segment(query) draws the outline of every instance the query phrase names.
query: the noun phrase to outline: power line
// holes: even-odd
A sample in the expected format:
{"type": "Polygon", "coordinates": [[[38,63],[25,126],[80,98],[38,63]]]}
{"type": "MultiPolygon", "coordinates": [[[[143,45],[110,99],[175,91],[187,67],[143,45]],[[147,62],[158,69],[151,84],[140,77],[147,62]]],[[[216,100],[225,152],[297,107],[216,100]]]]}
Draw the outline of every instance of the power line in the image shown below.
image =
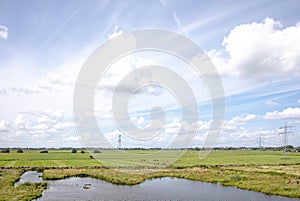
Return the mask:
{"type": "Polygon", "coordinates": [[[121,149],[121,135],[119,135],[118,138],[118,149],[121,149]]]}
{"type": "Polygon", "coordinates": [[[262,138],[260,134],[259,139],[259,149],[263,148],[262,147],[262,138]]]}
{"type": "Polygon", "coordinates": [[[284,145],[284,152],[285,152],[284,156],[286,155],[288,142],[288,136],[289,134],[293,134],[293,131],[290,130],[294,127],[293,126],[289,126],[285,125],[281,127],[278,129],[283,129],[283,131],[279,133],[279,135],[283,135],[284,145]]]}

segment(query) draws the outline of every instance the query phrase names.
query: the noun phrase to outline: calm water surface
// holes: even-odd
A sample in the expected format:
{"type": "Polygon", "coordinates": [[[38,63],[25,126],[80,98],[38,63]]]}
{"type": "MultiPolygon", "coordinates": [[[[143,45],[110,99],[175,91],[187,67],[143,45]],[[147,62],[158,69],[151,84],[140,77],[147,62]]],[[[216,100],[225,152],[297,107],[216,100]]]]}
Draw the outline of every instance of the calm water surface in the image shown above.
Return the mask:
{"type": "MultiPolygon", "coordinates": [[[[104,181],[91,178],[82,178],[75,177],[66,179],[51,181],[47,181],[49,185],[47,190],[43,191],[43,196],[36,200],[40,201],[57,200],[67,201],[76,200],[88,201],[89,200],[116,200],[114,201],[123,200],[182,200],[215,201],[295,201],[299,201],[300,199],[290,198],[279,196],[272,196],[252,191],[243,190],[232,187],[226,187],[216,184],[173,178],[165,178],[149,180],[146,181],[141,184],[133,186],[115,185],[104,181]]],[[[23,174],[19,182],[17,183],[21,183],[25,181],[36,182],[40,182],[42,178],[39,178],[40,173],[31,171],[23,174]]]]}

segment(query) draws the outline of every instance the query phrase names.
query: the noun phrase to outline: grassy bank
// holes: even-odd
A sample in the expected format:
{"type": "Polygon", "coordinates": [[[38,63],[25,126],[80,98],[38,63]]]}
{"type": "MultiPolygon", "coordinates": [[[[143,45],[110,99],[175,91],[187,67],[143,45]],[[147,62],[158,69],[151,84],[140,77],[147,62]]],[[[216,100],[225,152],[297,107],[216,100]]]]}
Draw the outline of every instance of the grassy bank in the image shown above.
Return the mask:
{"type": "Polygon", "coordinates": [[[245,166],[215,166],[187,168],[173,168],[157,169],[153,170],[149,169],[145,170],[140,169],[136,170],[129,169],[122,171],[118,169],[106,169],[102,168],[98,169],[48,169],[43,172],[43,179],[59,179],[76,176],[97,178],[103,180],[116,184],[120,184],[133,185],[141,183],[146,180],[149,179],[165,177],[173,177],[199,181],[216,183],[228,186],[233,186],[244,189],[271,194],[293,197],[300,197],[300,165],[293,165],[293,171],[288,171],[289,166],[271,166],[270,171],[268,171],[266,166],[264,166],[264,171],[259,171],[260,166],[254,167],[250,167],[250,169],[244,170],[245,166]],[[273,169],[277,167],[279,171],[273,169]],[[255,168],[252,171],[251,168],[255,168]]]}
{"type": "Polygon", "coordinates": [[[31,200],[42,196],[42,191],[47,188],[47,183],[43,182],[44,183],[37,183],[35,184],[26,182],[21,185],[14,187],[14,183],[19,179],[21,175],[25,170],[23,169],[0,169],[0,200],[19,200],[17,201],[26,200],[31,200]]]}

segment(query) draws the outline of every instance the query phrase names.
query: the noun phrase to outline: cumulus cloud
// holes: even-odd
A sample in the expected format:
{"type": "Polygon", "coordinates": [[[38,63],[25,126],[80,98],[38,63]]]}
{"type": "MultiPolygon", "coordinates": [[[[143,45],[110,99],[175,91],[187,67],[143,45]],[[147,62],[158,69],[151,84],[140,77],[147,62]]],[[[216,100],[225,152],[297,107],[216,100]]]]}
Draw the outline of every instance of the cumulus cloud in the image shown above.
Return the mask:
{"type": "Polygon", "coordinates": [[[271,18],[266,18],[263,22],[259,23],[255,22],[237,26],[231,30],[228,36],[224,38],[222,44],[225,48],[225,52],[214,50],[207,51],[209,56],[210,56],[217,67],[220,73],[231,76],[261,80],[281,78],[299,77],[300,75],[298,69],[300,62],[300,46],[296,44],[300,44],[300,23],[297,23],[296,25],[284,28],[282,23],[271,18]],[[223,53],[228,54],[227,58],[223,53]]]}
{"type": "Polygon", "coordinates": [[[296,107],[294,108],[288,107],[290,108],[287,108],[282,111],[277,111],[277,110],[272,112],[268,112],[262,117],[267,120],[286,119],[299,119],[300,117],[300,108],[296,107]]]}
{"type": "Polygon", "coordinates": [[[0,120],[0,132],[8,132],[10,128],[9,122],[4,120],[0,120]]]}
{"type": "Polygon", "coordinates": [[[227,132],[231,132],[235,131],[245,124],[246,123],[255,119],[256,117],[256,115],[252,114],[241,114],[243,115],[236,116],[229,120],[226,120],[224,123],[223,131],[227,132]]]}
{"type": "Polygon", "coordinates": [[[252,120],[256,118],[256,115],[252,114],[244,114],[237,116],[232,118],[232,119],[227,122],[232,123],[239,125],[244,124],[244,123],[252,120]]]}
{"type": "Polygon", "coordinates": [[[78,138],[75,134],[75,127],[74,122],[64,119],[62,111],[57,110],[47,109],[48,110],[34,111],[22,112],[18,113],[15,117],[11,122],[4,120],[0,120],[0,132],[2,132],[2,135],[0,135],[0,142],[8,145],[9,146],[21,146],[40,147],[44,146],[48,147],[59,146],[80,146],[80,142],[78,138]]]}
{"type": "Polygon", "coordinates": [[[0,38],[5,39],[5,40],[8,39],[9,35],[8,32],[8,28],[6,26],[0,25],[0,38]]]}

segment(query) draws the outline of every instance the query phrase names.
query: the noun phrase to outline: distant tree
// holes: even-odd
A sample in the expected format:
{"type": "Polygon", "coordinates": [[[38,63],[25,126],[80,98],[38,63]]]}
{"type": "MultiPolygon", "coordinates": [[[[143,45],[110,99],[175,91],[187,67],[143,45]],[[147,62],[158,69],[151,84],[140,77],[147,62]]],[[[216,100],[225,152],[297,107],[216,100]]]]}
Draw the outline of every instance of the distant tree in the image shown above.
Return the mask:
{"type": "Polygon", "coordinates": [[[18,148],[16,152],[19,153],[23,153],[23,150],[20,148],[18,148]]]}
{"type": "Polygon", "coordinates": [[[10,149],[9,148],[5,148],[1,150],[1,153],[10,153],[10,149]]]}
{"type": "Polygon", "coordinates": [[[73,153],[77,153],[77,150],[76,149],[72,149],[71,153],[72,152],[73,153]]]}
{"type": "Polygon", "coordinates": [[[101,153],[101,151],[99,150],[94,150],[94,153],[101,153]]]}
{"type": "Polygon", "coordinates": [[[41,153],[48,153],[48,150],[43,150],[41,151],[39,152],[41,153]]]}
{"type": "Polygon", "coordinates": [[[83,150],[81,150],[81,153],[85,153],[85,151],[83,150]]]}

